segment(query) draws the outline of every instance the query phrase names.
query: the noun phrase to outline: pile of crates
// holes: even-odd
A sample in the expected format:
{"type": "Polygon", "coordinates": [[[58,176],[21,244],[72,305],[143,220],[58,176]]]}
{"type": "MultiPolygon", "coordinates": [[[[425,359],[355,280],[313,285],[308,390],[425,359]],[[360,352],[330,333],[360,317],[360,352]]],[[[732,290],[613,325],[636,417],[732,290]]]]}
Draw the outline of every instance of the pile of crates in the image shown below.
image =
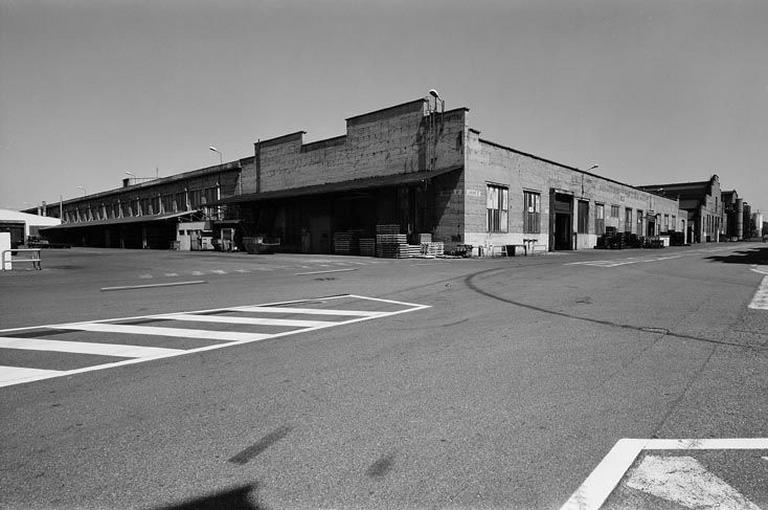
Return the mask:
{"type": "Polygon", "coordinates": [[[603,249],[615,249],[640,248],[644,246],[646,240],[641,236],[639,236],[630,232],[618,232],[615,227],[606,227],[606,233],[599,237],[597,240],[596,248],[603,249]]]}
{"type": "Polygon", "coordinates": [[[376,238],[365,238],[361,237],[358,241],[359,251],[360,256],[375,256],[376,252],[376,238]]]}
{"type": "Polygon", "coordinates": [[[333,233],[333,241],[334,253],[337,254],[349,255],[357,252],[357,241],[353,235],[349,232],[341,231],[333,233]]]}
{"type": "Polygon", "coordinates": [[[428,233],[418,233],[419,244],[408,244],[407,235],[400,233],[400,225],[382,224],[376,226],[376,234],[375,243],[370,239],[360,239],[360,255],[368,254],[375,249],[375,256],[383,258],[413,258],[438,257],[444,255],[444,242],[432,242],[432,235],[428,233]]]}

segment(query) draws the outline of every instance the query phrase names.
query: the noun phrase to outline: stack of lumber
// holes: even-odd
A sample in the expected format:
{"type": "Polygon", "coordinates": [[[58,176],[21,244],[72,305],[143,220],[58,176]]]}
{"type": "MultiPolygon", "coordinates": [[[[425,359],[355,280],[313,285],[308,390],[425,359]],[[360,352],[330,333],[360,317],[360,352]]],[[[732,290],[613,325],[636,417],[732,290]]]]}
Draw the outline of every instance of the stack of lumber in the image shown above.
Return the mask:
{"type": "Polygon", "coordinates": [[[359,242],[359,254],[362,256],[376,256],[376,238],[360,238],[358,242],[359,242]]]}
{"type": "Polygon", "coordinates": [[[376,256],[386,258],[398,258],[398,250],[400,245],[407,245],[407,236],[404,234],[376,234],[376,256]]]}
{"type": "Polygon", "coordinates": [[[376,257],[387,258],[399,258],[399,245],[407,245],[407,236],[404,234],[400,234],[400,226],[396,224],[376,224],[376,234],[375,253],[376,257]]]}
{"type": "Polygon", "coordinates": [[[400,234],[400,226],[396,224],[377,224],[376,227],[376,234],[400,234]]]}
{"type": "Polygon", "coordinates": [[[403,259],[406,258],[412,258],[421,256],[421,245],[399,244],[397,251],[397,258],[403,259]]]}
{"type": "Polygon", "coordinates": [[[355,252],[357,247],[356,239],[353,233],[341,231],[333,234],[334,253],[347,255],[355,252]]]}
{"type": "Polygon", "coordinates": [[[430,257],[440,257],[444,256],[444,242],[429,242],[421,244],[421,254],[430,257]]]}

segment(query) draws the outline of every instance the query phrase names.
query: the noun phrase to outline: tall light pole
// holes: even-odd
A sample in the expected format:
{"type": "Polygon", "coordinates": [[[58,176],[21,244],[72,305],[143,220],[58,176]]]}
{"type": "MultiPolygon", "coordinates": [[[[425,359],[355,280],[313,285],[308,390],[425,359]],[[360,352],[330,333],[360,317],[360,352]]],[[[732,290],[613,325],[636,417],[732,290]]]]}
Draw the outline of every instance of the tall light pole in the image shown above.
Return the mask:
{"type": "Polygon", "coordinates": [[[209,149],[210,151],[218,153],[220,158],[220,165],[223,164],[223,156],[222,152],[213,146],[209,146],[209,149]]]}

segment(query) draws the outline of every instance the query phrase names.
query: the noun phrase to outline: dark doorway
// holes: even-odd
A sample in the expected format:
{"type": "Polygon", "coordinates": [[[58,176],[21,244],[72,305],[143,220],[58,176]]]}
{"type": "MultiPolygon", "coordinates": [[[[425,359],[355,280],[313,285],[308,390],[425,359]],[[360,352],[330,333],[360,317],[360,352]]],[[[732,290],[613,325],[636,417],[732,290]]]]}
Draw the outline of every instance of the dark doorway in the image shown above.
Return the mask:
{"type": "Polygon", "coordinates": [[[652,237],[655,236],[655,221],[653,220],[649,220],[647,226],[647,235],[652,237]]]}
{"type": "Polygon", "coordinates": [[[571,233],[572,223],[571,214],[567,213],[556,213],[555,220],[555,250],[571,250],[571,243],[572,231],[571,233]]]}
{"type": "Polygon", "coordinates": [[[553,198],[554,233],[553,240],[554,250],[569,250],[573,249],[572,245],[573,231],[573,195],[560,193],[555,192],[553,198]]]}

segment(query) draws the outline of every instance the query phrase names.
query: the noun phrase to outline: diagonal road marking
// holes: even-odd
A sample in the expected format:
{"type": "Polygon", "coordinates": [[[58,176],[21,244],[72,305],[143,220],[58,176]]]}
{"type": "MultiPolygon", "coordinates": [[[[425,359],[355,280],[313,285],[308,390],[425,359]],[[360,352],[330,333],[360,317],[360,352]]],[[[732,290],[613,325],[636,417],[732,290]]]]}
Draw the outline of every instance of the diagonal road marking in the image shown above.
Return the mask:
{"type": "Polygon", "coordinates": [[[140,326],[119,324],[97,323],[73,323],[58,326],[59,329],[64,329],[82,331],[116,333],[143,335],[178,337],[186,338],[211,339],[229,341],[248,341],[264,339],[273,336],[268,334],[249,333],[222,331],[216,331],[175,328],[140,326]]]}
{"type": "Polygon", "coordinates": [[[30,338],[0,337],[0,348],[56,352],[60,352],[109,356],[144,358],[163,356],[184,352],[183,350],[129,345],[96,343],[71,341],[50,340],[30,338]]]}
{"type": "Polygon", "coordinates": [[[729,484],[709,471],[693,457],[685,456],[666,457],[647,455],[633,471],[626,483],[628,487],[641,491],[690,509],[713,508],[751,510],[761,509],[729,484]]]}
{"type": "Polygon", "coordinates": [[[563,506],[559,510],[599,510],[602,505],[622,479],[640,453],[644,450],[761,450],[768,449],[768,438],[717,438],[695,439],[640,439],[627,438],[620,439],[563,506]]]}
{"type": "Polygon", "coordinates": [[[315,327],[333,325],[339,323],[334,321],[322,321],[300,320],[265,318],[239,317],[208,315],[202,315],[186,313],[180,313],[155,316],[159,319],[166,319],[183,321],[231,324],[260,325],[295,327],[315,327]]]}
{"type": "Polygon", "coordinates": [[[0,366],[0,387],[15,384],[53,377],[61,375],[67,372],[60,371],[9,366],[0,366]]]}
{"type": "Polygon", "coordinates": [[[363,317],[377,317],[389,315],[389,312],[364,311],[350,310],[322,309],[302,308],[277,307],[266,306],[248,306],[244,307],[239,307],[233,310],[248,312],[286,313],[295,314],[320,315],[354,316],[363,317]]]}
{"type": "Polygon", "coordinates": [[[748,308],[753,309],[757,309],[768,310],[768,276],[764,276],[752,300],[748,306],[748,308]]]}

